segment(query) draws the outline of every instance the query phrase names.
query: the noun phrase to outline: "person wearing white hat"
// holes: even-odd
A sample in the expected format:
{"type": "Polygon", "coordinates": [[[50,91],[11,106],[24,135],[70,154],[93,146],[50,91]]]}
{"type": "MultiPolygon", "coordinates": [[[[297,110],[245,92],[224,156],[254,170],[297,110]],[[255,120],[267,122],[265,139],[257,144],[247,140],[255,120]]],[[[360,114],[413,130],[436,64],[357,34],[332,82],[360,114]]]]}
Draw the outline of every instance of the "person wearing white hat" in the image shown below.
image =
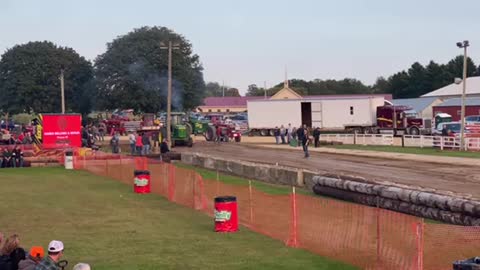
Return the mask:
{"type": "Polygon", "coordinates": [[[45,256],[43,260],[33,269],[36,270],[56,270],[60,269],[57,265],[57,263],[61,260],[59,259],[63,256],[64,246],[62,242],[57,240],[53,240],[49,243],[48,247],[47,252],[48,250],[48,256],[45,256]]]}
{"type": "Polygon", "coordinates": [[[73,268],[73,270],[91,270],[91,268],[89,264],[83,263],[80,263],[76,264],[73,268]]]}

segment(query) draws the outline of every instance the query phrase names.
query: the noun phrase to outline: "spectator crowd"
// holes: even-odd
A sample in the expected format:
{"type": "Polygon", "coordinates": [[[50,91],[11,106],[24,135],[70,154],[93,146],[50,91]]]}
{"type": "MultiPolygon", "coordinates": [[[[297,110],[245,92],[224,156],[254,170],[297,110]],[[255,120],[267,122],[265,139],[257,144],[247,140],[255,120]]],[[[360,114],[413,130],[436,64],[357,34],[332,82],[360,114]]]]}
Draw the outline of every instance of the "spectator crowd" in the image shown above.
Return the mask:
{"type": "MultiPolygon", "coordinates": [[[[13,234],[4,239],[4,235],[0,231],[0,270],[63,270],[68,265],[68,261],[62,259],[64,252],[64,246],[63,242],[57,240],[53,240],[49,243],[46,252],[42,246],[33,246],[27,251],[21,247],[19,235],[13,234]]],[[[82,263],[78,263],[73,268],[73,270],[91,270],[90,264],[82,263]]]]}
{"type": "Polygon", "coordinates": [[[15,144],[14,148],[7,148],[9,147],[0,148],[0,153],[1,161],[0,168],[10,168],[23,167],[24,165],[24,154],[22,148],[15,144]]]}
{"type": "Polygon", "coordinates": [[[274,131],[274,135],[276,144],[289,144],[292,146],[302,146],[306,158],[310,157],[309,156],[308,148],[312,141],[314,142],[314,147],[316,148],[320,146],[320,128],[318,127],[314,128],[313,130],[305,125],[298,127],[300,128],[293,127],[289,123],[286,129],[283,125],[275,127],[274,131]]]}

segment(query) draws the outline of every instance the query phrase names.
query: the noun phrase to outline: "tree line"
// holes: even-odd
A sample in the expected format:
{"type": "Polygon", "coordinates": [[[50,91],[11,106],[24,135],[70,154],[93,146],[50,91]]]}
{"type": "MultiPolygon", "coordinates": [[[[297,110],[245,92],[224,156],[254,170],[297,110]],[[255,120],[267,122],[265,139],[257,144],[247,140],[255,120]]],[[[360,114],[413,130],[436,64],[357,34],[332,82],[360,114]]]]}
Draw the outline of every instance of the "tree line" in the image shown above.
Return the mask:
{"type": "MultiPolygon", "coordinates": [[[[425,66],[416,61],[408,70],[398,72],[387,78],[379,77],[373,85],[366,85],[356,79],[346,78],[342,80],[324,80],[316,79],[309,81],[298,79],[289,80],[289,86],[294,90],[301,95],[361,94],[386,93],[392,94],[394,98],[415,98],[437,89],[453,83],[455,78],[462,78],[463,72],[463,56],[458,56],[445,64],[441,64],[431,61],[425,66]]],[[[480,66],[476,66],[471,58],[467,58],[467,76],[480,76],[480,66]]],[[[253,84],[248,86],[246,96],[263,96],[265,93],[265,89],[253,84]]],[[[270,88],[266,89],[267,95],[271,96],[283,88],[284,83],[282,82],[270,88]]]]}
{"type": "MultiPolygon", "coordinates": [[[[183,36],[166,27],[142,27],[117,38],[107,44],[107,50],[91,63],[71,48],[59,46],[49,41],[27,43],[9,48],[0,58],[0,114],[60,112],[61,106],[59,74],[64,70],[66,106],[68,112],[79,112],[84,114],[97,110],[133,109],[137,112],[150,112],[165,111],[167,103],[168,63],[168,51],[164,47],[170,41],[177,45],[173,53],[173,91],[172,104],[173,110],[185,110],[192,109],[201,104],[204,98],[210,96],[240,96],[238,89],[215,82],[205,83],[203,76],[203,67],[200,62],[200,57],[192,52],[192,44],[183,36]]],[[[401,71],[387,78],[379,77],[373,85],[365,85],[359,80],[351,78],[340,80],[326,80],[316,79],[309,81],[298,79],[290,80],[290,87],[302,95],[390,93],[396,98],[414,98],[452,83],[456,77],[462,77],[463,67],[463,56],[458,56],[445,64],[439,64],[431,61],[425,66],[416,62],[407,70],[401,71]]],[[[253,84],[247,88],[247,96],[271,96],[283,88],[283,81],[266,90],[253,84]]],[[[472,59],[468,58],[468,76],[480,76],[480,67],[476,66],[472,59]]]]}
{"type": "Polygon", "coordinates": [[[201,103],[205,95],[205,83],[203,77],[203,70],[199,56],[193,53],[191,43],[184,37],[165,27],[142,27],[117,38],[107,44],[107,51],[100,55],[91,63],[71,48],[62,47],[48,41],[27,43],[10,48],[0,58],[0,114],[61,112],[60,82],[59,77],[62,68],[64,73],[66,107],[68,112],[78,112],[86,114],[93,110],[133,109],[138,112],[154,112],[166,109],[168,77],[168,51],[164,47],[171,40],[178,49],[173,50],[173,89],[172,104],[173,110],[191,109],[201,103]]]}

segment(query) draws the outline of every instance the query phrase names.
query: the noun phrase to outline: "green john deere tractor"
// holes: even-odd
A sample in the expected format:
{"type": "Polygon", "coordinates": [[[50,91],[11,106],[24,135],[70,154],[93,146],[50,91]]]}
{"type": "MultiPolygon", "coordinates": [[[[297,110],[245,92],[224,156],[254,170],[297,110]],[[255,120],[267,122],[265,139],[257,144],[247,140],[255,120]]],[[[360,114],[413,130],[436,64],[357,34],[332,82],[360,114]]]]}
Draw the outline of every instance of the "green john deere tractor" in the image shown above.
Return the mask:
{"type": "Polygon", "coordinates": [[[200,117],[190,117],[189,120],[189,122],[193,129],[193,133],[195,136],[198,135],[204,135],[206,132],[209,126],[210,121],[206,119],[204,119],[200,117]]]}
{"type": "MultiPolygon", "coordinates": [[[[186,121],[184,113],[171,113],[171,138],[172,142],[171,143],[172,147],[183,145],[190,147],[194,146],[193,145],[193,140],[191,136],[192,134],[192,126],[186,121]]],[[[161,140],[167,136],[166,127],[162,127],[160,132],[161,140]]]]}

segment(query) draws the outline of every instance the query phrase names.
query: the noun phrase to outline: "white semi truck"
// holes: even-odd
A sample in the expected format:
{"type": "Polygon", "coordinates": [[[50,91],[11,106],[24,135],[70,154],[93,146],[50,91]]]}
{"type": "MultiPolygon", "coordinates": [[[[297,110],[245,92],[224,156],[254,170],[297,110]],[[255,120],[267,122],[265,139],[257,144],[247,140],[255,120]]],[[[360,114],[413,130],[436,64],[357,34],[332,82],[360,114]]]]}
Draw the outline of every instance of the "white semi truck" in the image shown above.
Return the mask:
{"type": "Polygon", "coordinates": [[[417,135],[421,133],[423,129],[423,119],[409,118],[404,112],[410,108],[403,106],[398,106],[386,105],[386,100],[382,97],[375,97],[358,97],[310,99],[259,100],[247,101],[249,132],[258,132],[261,136],[273,135],[275,128],[286,127],[290,124],[295,128],[305,124],[309,127],[318,127],[324,130],[351,131],[355,131],[359,133],[377,133],[388,130],[390,132],[417,135]]]}

